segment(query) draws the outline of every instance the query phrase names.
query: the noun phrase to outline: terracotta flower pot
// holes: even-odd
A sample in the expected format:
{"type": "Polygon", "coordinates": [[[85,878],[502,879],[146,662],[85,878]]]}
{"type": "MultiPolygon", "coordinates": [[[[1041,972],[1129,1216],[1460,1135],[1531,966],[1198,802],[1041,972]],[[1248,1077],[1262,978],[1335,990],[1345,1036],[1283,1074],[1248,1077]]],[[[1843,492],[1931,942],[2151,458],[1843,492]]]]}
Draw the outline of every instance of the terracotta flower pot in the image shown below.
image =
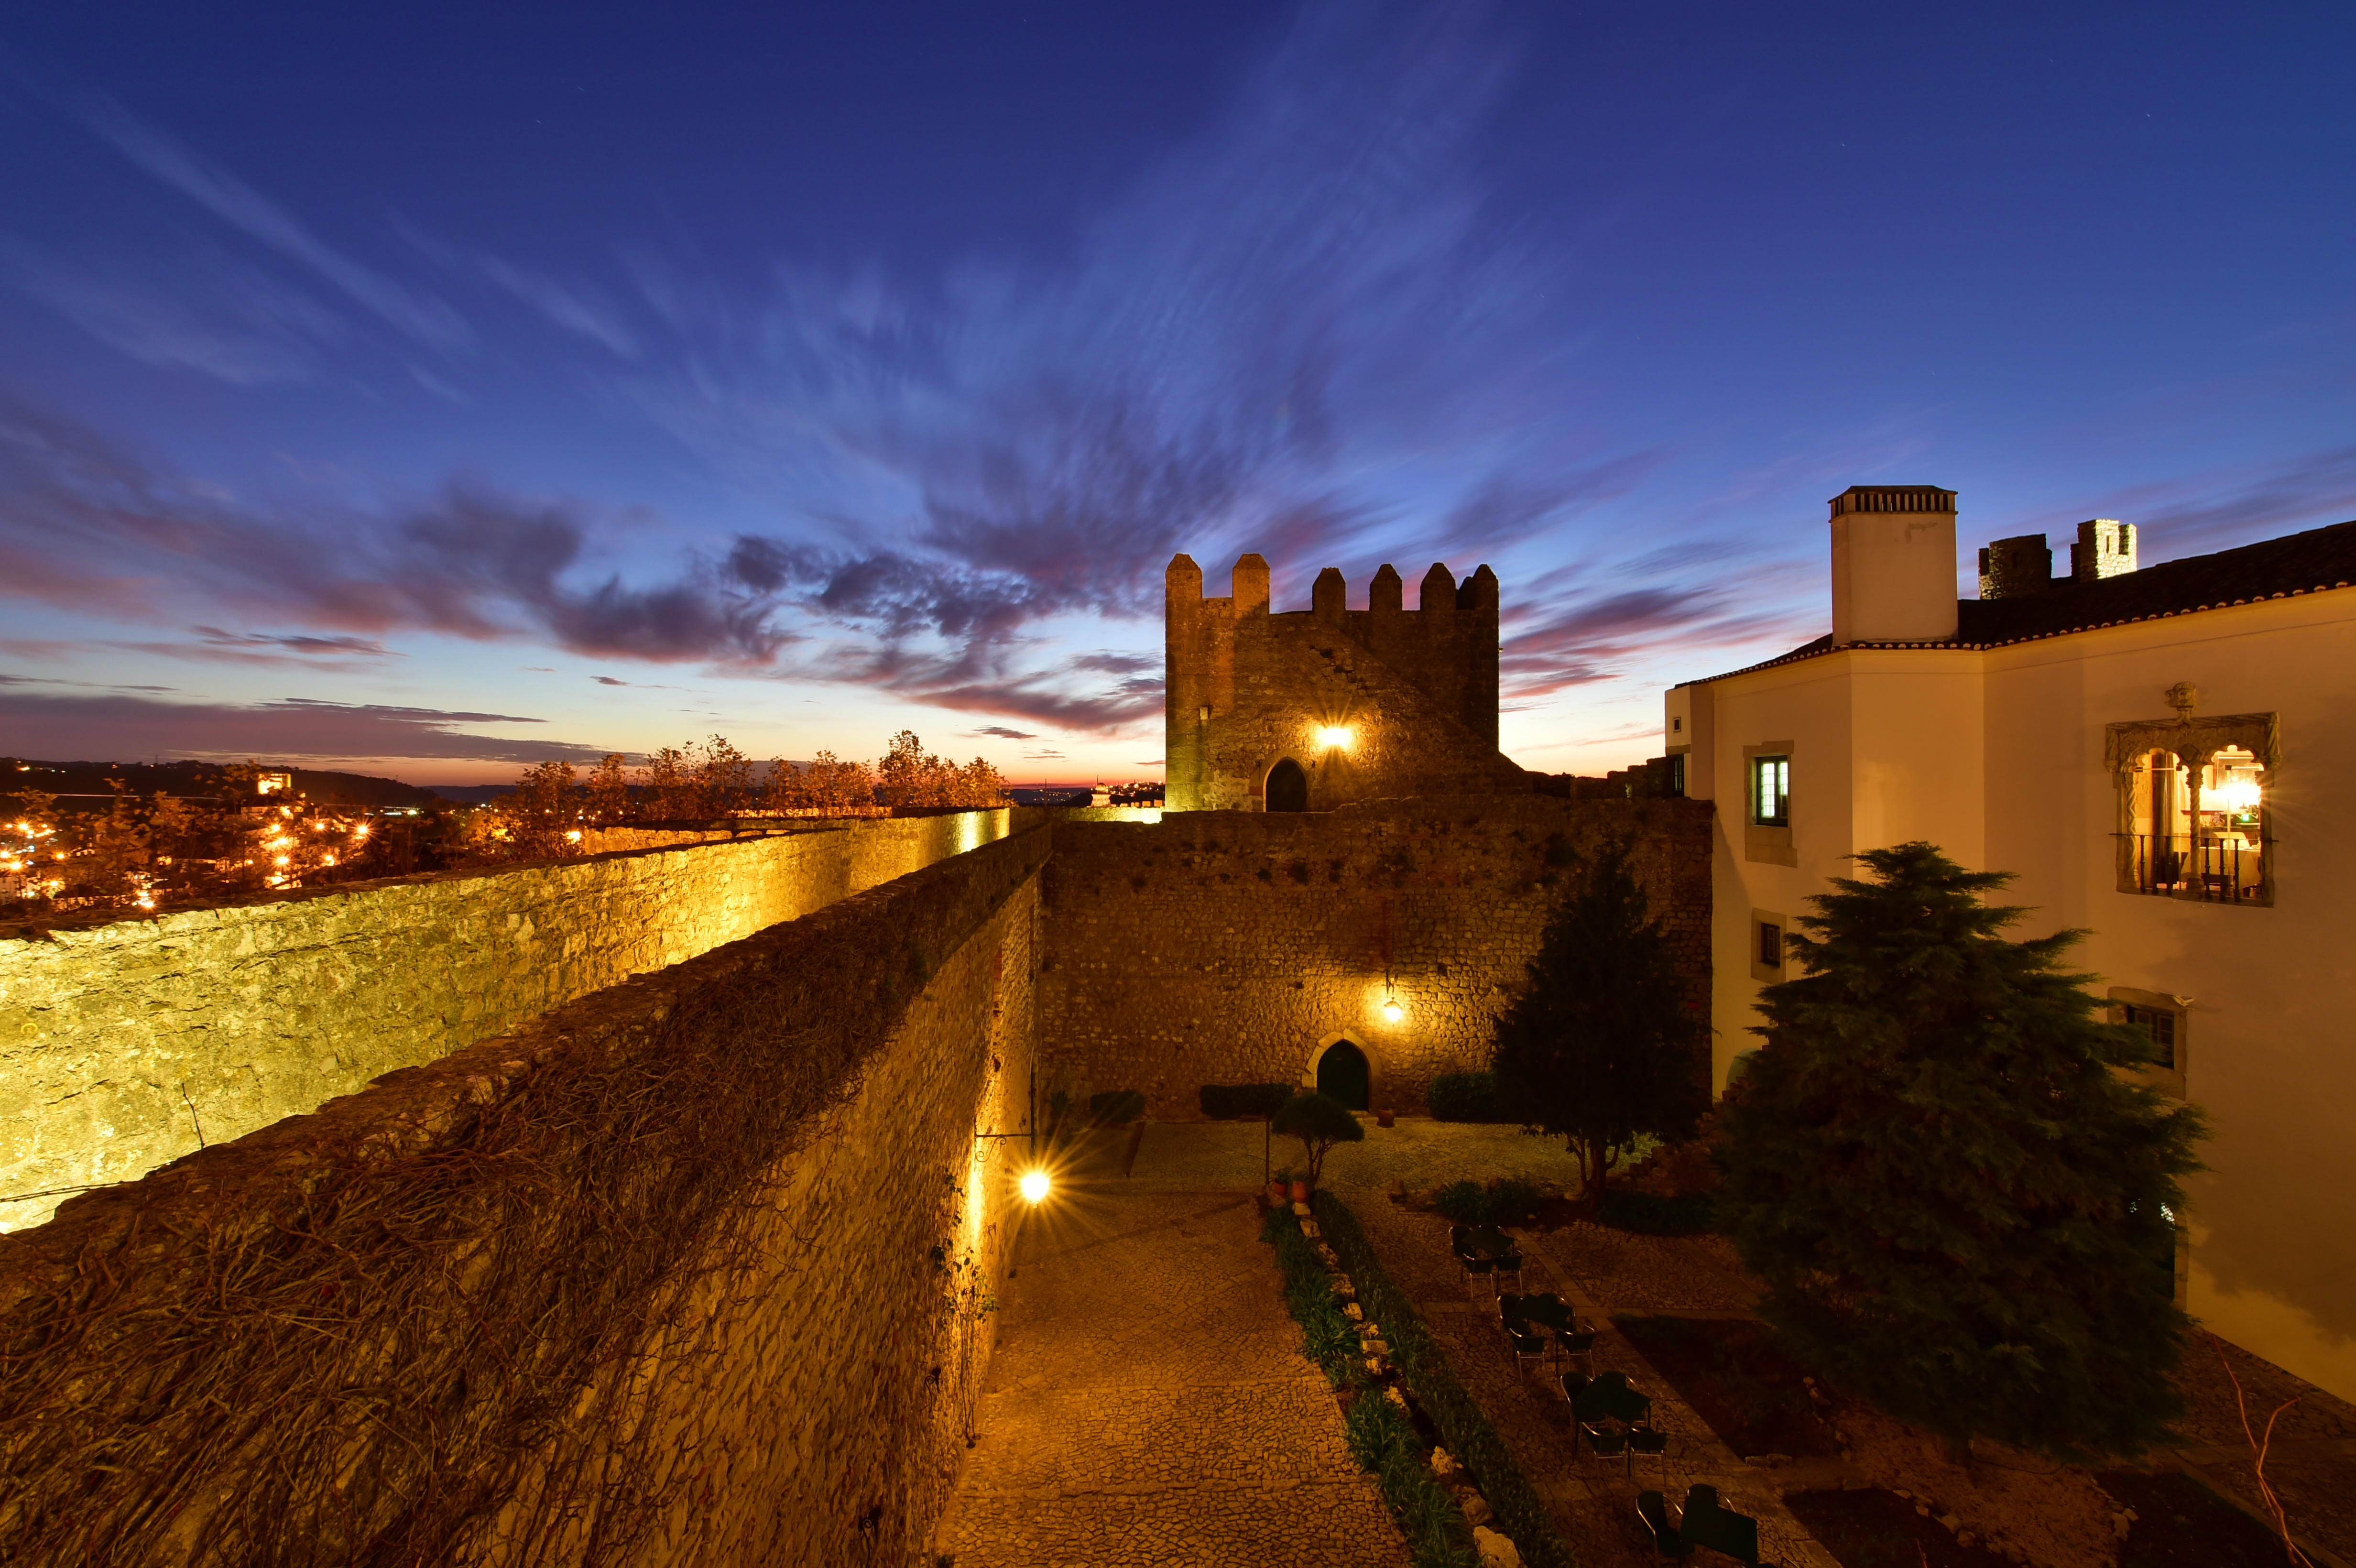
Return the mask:
{"type": "Polygon", "coordinates": [[[1296,1178],[1290,1184],[1291,1200],[1296,1203],[1305,1203],[1310,1201],[1312,1189],[1309,1181],[1296,1178]]]}
{"type": "Polygon", "coordinates": [[[1392,1109],[1385,1108],[1376,1112],[1378,1127],[1390,1128],[1394,1126],[1395,1113],[1392,1109]]]}
{"type": "Polygon", "coordinates": [[[1273,1208],[1283,1208],[1289,1200],[1289,1189],[1284,1182],[1272,1179],[1269,1184],[1266,1194],[1269,1204],[1273,1208]]]}

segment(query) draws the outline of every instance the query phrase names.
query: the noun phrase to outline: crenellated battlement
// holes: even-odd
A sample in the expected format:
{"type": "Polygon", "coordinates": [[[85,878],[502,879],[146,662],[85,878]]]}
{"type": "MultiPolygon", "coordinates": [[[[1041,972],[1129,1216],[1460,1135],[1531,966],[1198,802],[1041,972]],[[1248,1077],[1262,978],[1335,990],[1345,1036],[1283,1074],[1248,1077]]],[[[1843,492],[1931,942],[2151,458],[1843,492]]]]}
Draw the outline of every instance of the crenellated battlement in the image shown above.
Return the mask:
{"type": "Polygon", "coordinates": [[[1183,553],[1174,556],[1165,574],[1168,799],[1172,809],[1287,809],[1299,784],[1315,810],[1381,795],[1522,788],[1520,772],[1497,753],[1499,582],[1485,564],[1460,582],[1445,563],[1434,563],[1422,579],[1417,609],[1406,609],[1404,578],[1387,562],[1368,581],[1365,609],[1349,608],[1347,581],[1335,567],[1318,573],[1306,611],[1273,610],[1269,562],[1257,552],[1237,559],[1226,596],[1205,596],[1201,567],[1183,553]]]}

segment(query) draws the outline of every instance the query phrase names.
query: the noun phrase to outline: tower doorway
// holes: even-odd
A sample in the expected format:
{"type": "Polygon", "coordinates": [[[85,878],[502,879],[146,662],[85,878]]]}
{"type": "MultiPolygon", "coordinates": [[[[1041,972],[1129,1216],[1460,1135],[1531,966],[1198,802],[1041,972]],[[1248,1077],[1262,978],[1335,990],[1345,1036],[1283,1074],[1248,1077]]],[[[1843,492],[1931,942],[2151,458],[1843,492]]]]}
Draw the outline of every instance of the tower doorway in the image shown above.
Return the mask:
{"type": "Polygon", "coordinates": [[[1306,812],[1308,808],[1308,783],[1305,773],[1298,763],[1289,758],[1279,762],[1269,772],[1265,785],[1265,810],[1271,812],[1306,812]]]}
{"type": "Polygon", "coordinates": [[[1339,1040],[1320,1056],[1317,1066],[1317,1090],[1353,1110],[1363,1111],[1369,1109],[1370,1073],[1367,1060],[1362,1050],[1347,1040],[1339,1040]]]}

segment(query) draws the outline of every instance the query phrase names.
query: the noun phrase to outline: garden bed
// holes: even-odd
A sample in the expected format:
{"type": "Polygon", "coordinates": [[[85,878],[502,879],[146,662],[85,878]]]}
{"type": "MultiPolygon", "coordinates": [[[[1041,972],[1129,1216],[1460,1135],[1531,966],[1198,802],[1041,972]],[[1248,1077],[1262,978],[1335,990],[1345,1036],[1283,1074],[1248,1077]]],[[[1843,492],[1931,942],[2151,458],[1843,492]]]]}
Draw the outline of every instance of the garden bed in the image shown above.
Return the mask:
{"type": "Polygon", "coordinates": [[[1741,1320],[1709,1320],[1625,1314],[1613,1317],[1613,1325],[1739,1457],[1780,1455],[1796,1458],[1837,1456],[1841,1447],[1836,1429],[1815,1407],[1809,1381],[1772,1343],[1771,1331],[1762,1323],[1741,1320]]]}

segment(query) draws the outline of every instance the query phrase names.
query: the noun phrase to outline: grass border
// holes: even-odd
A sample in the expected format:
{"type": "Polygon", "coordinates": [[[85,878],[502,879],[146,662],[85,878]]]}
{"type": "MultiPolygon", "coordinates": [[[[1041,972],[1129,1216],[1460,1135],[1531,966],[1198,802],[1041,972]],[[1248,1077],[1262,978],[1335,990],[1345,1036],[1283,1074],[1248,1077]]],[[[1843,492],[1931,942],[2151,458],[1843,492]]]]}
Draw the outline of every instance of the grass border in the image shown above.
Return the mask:
{"type": "Polygon", "coordinates": [[[1451,1454],[1468,1468],[1504,1531],[1514,1541],[1524,1561],[1534,1568],[1579,1568],[1577,1556],[1557,1530],[1549,1511],[1485,1413],[1448,1366],[1444,1351],[1411,1300],[1385,1270],[1360,1222],[1344,1201],[1326,1189],[1313,1195],[1312,1207],[1324,1236],[1355,1282],[1362,1305],[1382,1324],[1393,1363],[1398,1368],[1415,1399],[1438,1427],[1451,1454]]]}

